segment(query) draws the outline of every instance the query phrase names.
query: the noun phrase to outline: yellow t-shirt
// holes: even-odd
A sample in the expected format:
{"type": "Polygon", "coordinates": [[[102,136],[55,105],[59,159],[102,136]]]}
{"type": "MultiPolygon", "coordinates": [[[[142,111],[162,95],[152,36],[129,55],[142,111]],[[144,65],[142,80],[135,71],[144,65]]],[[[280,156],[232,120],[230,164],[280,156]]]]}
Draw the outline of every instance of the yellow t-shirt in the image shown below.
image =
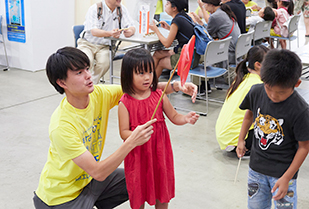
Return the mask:
{"type": "Polygon", "coordinates": [[[250,89],[252,85],[257,84],[262,82],[259,75],[255,74],[248,74],[237,88],[230,97],[226,99],[223,105],[217,120],[215,130],[216,128],[216,137],[221,149],[223,150],[229,145],[237,146],[238,138],[243,120],[245,114],[245,110],[240,110],[239,106],[250,89]]]}
{"type": "MultiPolygon", "coordinates": [[[[253,5],[257,5],[257,3],[253,1],[249,1],[246,5],[245,3],[245,7],[248,8],[249,7],[250,9],[253,5]]],[[[254,10],[252,11],[259,11],[256,9],[254,10]]]]}
{"type": "Polygon", "coordinates": [[[49,206],[58,205],[74,199],[80,194],[82,190],[93,178],[75,164],[72,160],[82,154],[87,150],[91,152],[95,159],[99,161],[101,157],[105,141],[108,118],[110,109],[117,105],[123,93],[120,85],[95,85],[94,90],[90,95],[90,102],[86,109],[79,109],[75,108],[64,98],[52,115],[49,128],[50,144],[47,161],[42,171],[38,187],[36,191],[37,196],[49,206]]]}

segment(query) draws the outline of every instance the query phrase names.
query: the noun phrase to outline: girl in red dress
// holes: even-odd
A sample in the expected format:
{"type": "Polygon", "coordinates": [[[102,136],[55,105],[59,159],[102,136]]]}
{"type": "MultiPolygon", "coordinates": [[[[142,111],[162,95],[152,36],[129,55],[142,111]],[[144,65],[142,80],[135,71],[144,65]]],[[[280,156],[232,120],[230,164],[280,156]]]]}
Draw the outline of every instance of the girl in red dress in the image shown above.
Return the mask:
{"type": "MultiPolygon", "coordinates": [[[[124,165],[127,187],[131,208],[135,209],[144,208],[144,203],[147,202],[151,205],[155,205],[156,209],[168,208],[168,203],[175,195],[175,185],[172,147],[163,112],[169,118],[171,122],[177,125],[183,125],[187,123],[195,124],[199,116],[193,112],[184,115],[177,113],[165,94],[155,115],[157,122],[153,124],[153,128],[154,132],[148,142],[141,146],[135,148],[128,154],[124,161],[124,165]]],[[[120,100],[118,110],[120,136],[125,141],[137,126],[149,121],[163,92],[157,89],[157,78],[154,66],[154,61],[150,53],[145,49],[140,48],[127,52],[123,58],[121,70],[121,84],[124,94],[120,100]]]]}

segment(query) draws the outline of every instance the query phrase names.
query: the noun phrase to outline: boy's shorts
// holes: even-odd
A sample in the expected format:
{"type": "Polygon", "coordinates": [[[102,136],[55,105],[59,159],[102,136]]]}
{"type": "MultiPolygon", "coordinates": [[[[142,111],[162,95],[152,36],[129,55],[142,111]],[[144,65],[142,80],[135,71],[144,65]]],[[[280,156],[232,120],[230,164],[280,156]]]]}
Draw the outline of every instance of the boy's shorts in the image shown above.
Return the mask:
{"type": "MultiPolygon", "coordinates": [[[[275,184],[278,180],[278,178],[272,177],[256,172],[249,168],[248,177],[248,209],[270,209],[271,205],[272,197],[278,192],[278,188],[272,195],[271,190],[275,184]]],[[[296,179],[290,179],[288,191],[285,197],[281,199],[274,202],[276,209],[297,209],[297,200],[296,183],[296,179]]]]}
{"type": "Polygon", "coordinates": [[[113,208],[128,200],[128,196],[126,186],[124,171],[122,168],[118,168],[103,181],[101,182],[93,179],[83,190],[79,196],[73,200],[62,204],[53,206],[49,206],[45,204],[35,193],[33,199],[34,205],[36,209],[93,209],[93,206],[95,206],[99,209],[108,208],[113,208]]]}

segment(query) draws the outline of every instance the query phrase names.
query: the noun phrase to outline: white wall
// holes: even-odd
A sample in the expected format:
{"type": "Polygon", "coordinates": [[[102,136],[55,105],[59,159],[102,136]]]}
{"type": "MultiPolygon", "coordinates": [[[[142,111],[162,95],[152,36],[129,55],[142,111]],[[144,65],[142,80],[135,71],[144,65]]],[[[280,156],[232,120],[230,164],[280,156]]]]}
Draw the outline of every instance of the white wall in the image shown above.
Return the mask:
{"type": "MultiPolygon", "coordinates": [[[[0,0],[0,14],[4,16],[3,25],[3,30],[5,38],[8,55],[9,63],[11,67],[33,71],[45,69],[46,59],[59,48],[66,46],[74,46],[74,41],[72,27],[75,21],[75,0],[24,0],[25,25],[26,39],[26,43],[23,43],[8,41],[7,36],[6,19],[5,0],[0,0]]],[[[0,45],[0,65],[6,65],[3,47],[0,45]]]]}

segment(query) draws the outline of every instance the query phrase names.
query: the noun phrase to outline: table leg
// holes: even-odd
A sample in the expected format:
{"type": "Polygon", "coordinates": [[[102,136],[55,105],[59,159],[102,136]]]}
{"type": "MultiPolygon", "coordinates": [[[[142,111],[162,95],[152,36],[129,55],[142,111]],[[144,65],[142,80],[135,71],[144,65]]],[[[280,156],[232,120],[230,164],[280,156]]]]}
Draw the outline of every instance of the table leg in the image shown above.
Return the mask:
{"type": "Polygon", "coordinates": [[[113,59],[114,55],[113,53],[113,49],[115,46],[116,41],[112,40],[111,39],[111,44],[109,49],[110,51],[110,70],[109,68],[110,76],[110,84],[113,84],[113,59]]]}

